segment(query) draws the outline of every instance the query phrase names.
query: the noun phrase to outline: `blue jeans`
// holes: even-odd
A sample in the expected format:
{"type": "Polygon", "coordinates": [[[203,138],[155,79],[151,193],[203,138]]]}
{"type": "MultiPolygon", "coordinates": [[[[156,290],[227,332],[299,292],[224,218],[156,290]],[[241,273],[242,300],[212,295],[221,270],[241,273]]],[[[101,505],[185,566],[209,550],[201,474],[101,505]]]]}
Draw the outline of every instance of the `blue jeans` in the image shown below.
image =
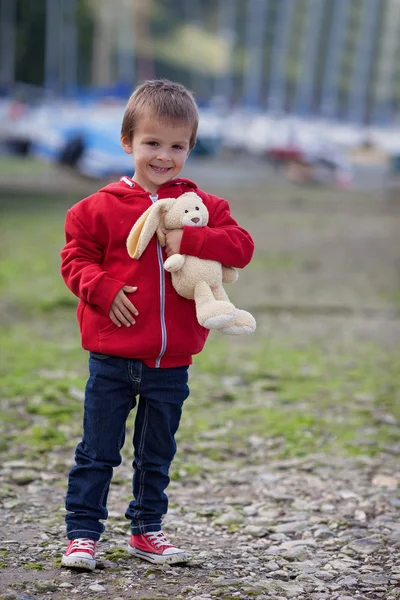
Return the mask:
{"type": "Polygon", "coordinates": [[[131,522],[131,531],[135,534],[160,530],[162,517],[167,512],[168,500],[164,492],[169,483],[169,468],[176,451],[175,434],[179,426],[183,402],[189,396],[188,379],[188,366],[164,369],[148,367],[141,361],[91,353],[89,360],[89,377],[86,388],[84,412],[83,437],[76,449],[75,459],[76,463],[69,475],[66,508],[67,537],[71,539],[82,537],[98,540],[105,527],[99,520],[107,519],[108,513],[106,506],[113,468],[121,464],[121,451],[125,440],[126,422],[130,412],[136,405],[136,396],[139,396],[133,438],[134,453],[133,468],[133,496],[125,515],[131,522]]]}

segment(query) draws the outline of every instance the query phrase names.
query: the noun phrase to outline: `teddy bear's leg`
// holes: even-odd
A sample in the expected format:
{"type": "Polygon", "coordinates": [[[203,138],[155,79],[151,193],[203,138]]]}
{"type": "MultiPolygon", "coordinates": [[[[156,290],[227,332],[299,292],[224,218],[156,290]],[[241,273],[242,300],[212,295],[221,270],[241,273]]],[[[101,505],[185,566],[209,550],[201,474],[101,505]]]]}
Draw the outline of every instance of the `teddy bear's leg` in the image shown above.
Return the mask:
{"type": "Polygon", "coordinates": [[[236,317],[236,310],[233,304],[224,299],[216,300],[212,291],[209,285],[203,281],[196,283],[194,291],[194,297],[196,308],[197,319],[202,326],[208,329],[219,329],[228,325],[234,321],[236,317]]]}
{"type": "Polygon", "coordinates": [[[236,317],[234,321],[229,325],[219,329],[220,332],[225,334],[232,335],[246,335],[250,334],[254,332],[256,328],[256,322],[253,316],[247,311],[240,309],[236,309],[236,317]]]}
{"type": "MultiPolygon", "coordinates": [[[[240,309],[236,309],[236,316],[234,321],[227,325],[219,328],[219,332],[230,335],[244,335],[253,333],[256,328],[256,322],[253,316],[247,311],[240,309]]],[[[213,289],[214,297],[218,300],[222,300],[229,299],[223,287],[221,286],[213,289]]]]}

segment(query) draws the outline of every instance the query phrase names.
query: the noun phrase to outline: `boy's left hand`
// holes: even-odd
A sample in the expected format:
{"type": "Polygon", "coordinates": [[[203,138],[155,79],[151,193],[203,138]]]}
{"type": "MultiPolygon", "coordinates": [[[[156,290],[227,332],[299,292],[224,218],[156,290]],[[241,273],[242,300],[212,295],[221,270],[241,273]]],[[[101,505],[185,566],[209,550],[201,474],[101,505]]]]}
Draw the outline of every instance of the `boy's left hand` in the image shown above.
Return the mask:
{"type": "Polygon", "coordinates": [[[169,257],[180,252],[180,247],[181,241],[183,234],[183,229],[176,229],[170,230],[162,229],[166,239],[165,252],[166,250],[167,257],[169,257]]]}

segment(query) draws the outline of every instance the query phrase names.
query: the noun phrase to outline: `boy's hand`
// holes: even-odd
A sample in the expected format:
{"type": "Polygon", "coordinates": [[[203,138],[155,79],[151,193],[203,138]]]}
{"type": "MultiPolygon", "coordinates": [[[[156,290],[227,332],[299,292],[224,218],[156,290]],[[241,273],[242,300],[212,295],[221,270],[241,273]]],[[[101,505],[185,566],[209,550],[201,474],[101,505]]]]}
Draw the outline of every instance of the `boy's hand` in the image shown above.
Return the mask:
{"type": "Polygon", "coordinates": [[[119,327],[122,325],[128,327],[136,322],[132,315],[136,316],[139,314],[137,310],[125,294],[136,292],[137,288],[138,287],[124,286],[116,295],[112,303],[109,315],[113,323],[119,327]]]}
{"type": "Polygon", "coordinates": [[[172,255],[180,253],[180,247],[181,241],[183,234],[183,229],[174,229],[172,230],[162,229],[166,239],[166,243],[165,250],[168,258],[172,255]]]}

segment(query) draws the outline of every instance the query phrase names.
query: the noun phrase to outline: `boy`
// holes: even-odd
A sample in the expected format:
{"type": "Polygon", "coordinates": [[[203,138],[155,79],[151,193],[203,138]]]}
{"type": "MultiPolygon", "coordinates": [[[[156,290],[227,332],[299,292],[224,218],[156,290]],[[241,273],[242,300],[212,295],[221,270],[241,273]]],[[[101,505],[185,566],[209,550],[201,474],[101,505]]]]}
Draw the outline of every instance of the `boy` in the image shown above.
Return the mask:
{"type": "Polygon", "coordinates": [[[154,563],[179,563],[188,561],[188,554],[167,540],[161,528],[162,515],[167,513],[168,500],[165,491],[169,482],[168,471],[176,450],[174,437],[179,425],[184,400],[188,397],[188,370],[193,355],[201,351],[209,332],[198,324],[193,301],[182,298],[173,289],[170,276],[163,268],[164,258],[179,252],[241,268],[251,261],[254,247],[251,236],[232,219],[227,201],[200,191],[193,182],[178,177],[195,142],[198,123],[198,111],[192,95],[182,85],[162,80],[153,80],[139,86],[128,101],[122,124],[121,141],[123,149],[134,158],[135,173],[132,179],[126,177],[78,203],[66,213],[66,245],[62,251],[62,275],[67,285],[79,299],[77,314],[84,348],[89,351],[89,375],[85,396],[83,439],[76,448],[75,465],[70,472],[66,499],[68,548],[62,558],[62,566],[93,570],[95,566],[95,548],[105,526],[99,521],[107,519],[107,497],[113,469],[121,463],[120,451],[124,443],[126,421],[139,396],[134,432],[133,496],[125,515],[131,522],[129,553],[154,563]],[[175,197],[193,189],[199,194],[210,212],[209,226],[201,228],[192,227],[166,232],[166,246],[163,251],[155,235],[140,260],[131,260],[126,249],[126,240],[134,223],[151,204],[161,198],[175,197]]]}

